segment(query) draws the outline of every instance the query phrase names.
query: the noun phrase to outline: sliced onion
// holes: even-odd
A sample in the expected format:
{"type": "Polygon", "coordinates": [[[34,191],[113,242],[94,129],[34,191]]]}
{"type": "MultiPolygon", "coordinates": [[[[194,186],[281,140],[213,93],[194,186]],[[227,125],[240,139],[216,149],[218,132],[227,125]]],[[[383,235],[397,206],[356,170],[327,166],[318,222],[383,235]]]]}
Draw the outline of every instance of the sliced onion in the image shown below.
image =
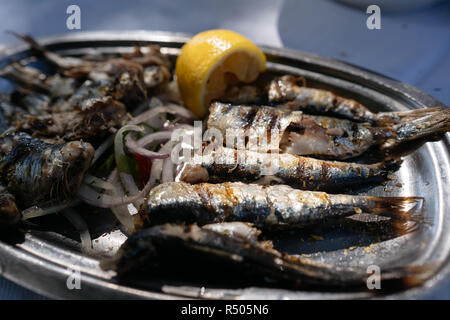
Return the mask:
{"type": "Polygon", "coordinates": [[[86,174],[84,178],[83,183],[101,189],[108,191],[113,191],[115,190],[115,186],[111,183],[107,181],[105,181],[101,179],[88,174],[86,174]]]}
{"type": "Polygon", "coordinates": [[[126,173],[120,172],[119,175],[122,183],[128,195],[135,195],[139,193],[139,190],[136,184],[132,175],[126,173]]]}
{"type": "Polygon", "coordinates": [[[92,242],[90,234],[88,228],[87,224],[83,218],[75,211],[72,209],[66,209],[62,211],[62,213],[69,221],[75,228],[80,234],[81,245],[82,247],[82,251],[88,253],[92,251],[92,242]]]}
{"type": "Polygon", "coordinates": [[[91,205],[103,208],[109,208],[121,206],[131,203],[144,196],[144,189],[137,194],[132,196],[128,196],[116,197],[101,193],[91,188],[87,184],[82,184],[78,190],[77,194],[81,200],[91,205]]]}
{"type": "Polygon", "coordinates": [[[167,112],[178,116],[182,118],[191,120],[198,119],[198,118],[195,114],[185,107],[171,103],[167,105],[166,104],[166,109],[169,111],[167,112]]]}
{"type": "Polygon", "coordinates": [[[174,180],[174,164],[173,164],[171,159],[169,158],[164,160],[163,159],[163,163],[161,181],[162,183],[169,182],[173,182],[174,180]]]}
{"type": "Polygon", "coordinates": [[[52,202],[45,203],[38,206],[33,206],[26,209],[22,211],[22,220],[26,220],[46,215],[55,213],[67,208],[77,205],[80,202],[76,200],[73,200],[69,201],[63,202],[56,204],[52,201],[52,202]]]}
{"type": "MultiPolygon", "coordinates": [[[[85,184],[82,184],[78,190],[77,194],[80,199],[89,204],[103,208],[112,208],[126,205],[140,199],[144,198],[148,193],[151,189],[151,184],[149,180],[142,190],[136,194],[132,196],[124,196],[126,195],[118,196],[111,196],[97,191],[85,184]]],[[[117,187],[115,191],[117,193],[117,187]]]]}
{"type": "Polygon", "coordinates": [[[168,130],[173,131],[177,129],[185,129],[189,131],[192,130],[193,132],[194,128],[192,125],[181,123],[174,123],[176,124],[171,124],[160,129],[163,131],[164,131],[168,130]]]}
{"type": "Polygon", "coordinates": [[[120,129],[116,134],[114,140],[114,146],[116,163],[118,166],[120,162],[120,158],[125,155],[124,147],[123,142],[123,133],[127,131],[134,131],[143,132],[144,128],[140,126],[134,125],[129,124],[122,127],[120,129]]]}
{"type": "Polygon", "coordinates": [[[95,152],[91,163],[92,166],[104,153],[113,143],[114,141],[114,135],[113,135],[109,137],[95,150],[95,152]]]}
{"type": "MultiPolygon", "coordinates": [[[[114,141],[115,157],[116,163],[118,167],[122,160],[126,158],[123,142],[123,133],[127,131],[134,131],[143,132],[145,128],[135,125],[126,125],[121,127],[119,131],[116,133],[114,141]]],[[[136,195],[139,191],[136,185],[132,176],[128,173],[120,172],[119,176],[127,192],[132,195],[136,195]]]]}
{"type": "Polygon", "coordinates": [[[164,130],[166,131],[161,131],[148,134],[143,137],[136,142],[137,146],[142,147],[146,147],[154,145],[158,143],[166,142],[167,141],[171,139],[172,132],[168,130],[164,130]]]}
{"type": "MultiPolygon", "coordinates": [[[[157,183],[159,179],[159,182],[162,182],[162,175],[164,163],[165,160],[159,159],[155,159],[152,163],[152,168],[149,181],[149,182],[152,189],[157,183]]],[[[162,146],[160,151],[163,152],[170,152],[170,151],[172,147],[172,141],[168,141],[163,147],[162,146]]],[[[169,159],[165,159],[169,161],[171,160],[169,159]]]]}
{"type": "MultiPolygon", "coordinates": [[[[146,149],[141,146],[131,137],[127,136],[126,139],[126,146],[130,152],[141,155],[141,156],[152,159],[164,159],[169,157],[170,155],[169,153],[155,152],[146,149]]],[[[167,133],[166,131],[164,135],[159,134],[159,132],[155,132],[157,133],[152,133],[146,136],[146,141],[150,141],[147,145],[154,142],[161,141],[167,141],[165,136],[169,135],[170,140],[170,131],[168,135],[167,133]],[[157,137],[152,137],[154,135],[157,137]]],[[[141,140],[145,138],[144,136],[141,140]]]]}
{"type": "Polygon", "coordinates": [[[135,124],[134,125],[145,122],[161,113],[168,113],[176,115],[185,119],[198,119],[192,112],[185,108],[174,104],[167,104],[169,105],[159,106],[151,109],[141,114],[127,123],[131,125],[135,124]]]}
{"type": "MultiPolygon", "coordinates": [[[[133,213],[137,210],[132,203],[122,206],[114,207],[110,208],[114,215],[125,228],[128,233],[133,233],[135,229],[134,222],[132,217],[132,213],[133,213]],[[132,208],[129,207],[132,206],[132,208]]],[[[114,193],[114,197],[123,197],[125,194],[123,189],[119,182],[119,178],[117,173],[117,169],[114,169],[107,181],[117,186],[114,193]]]]}

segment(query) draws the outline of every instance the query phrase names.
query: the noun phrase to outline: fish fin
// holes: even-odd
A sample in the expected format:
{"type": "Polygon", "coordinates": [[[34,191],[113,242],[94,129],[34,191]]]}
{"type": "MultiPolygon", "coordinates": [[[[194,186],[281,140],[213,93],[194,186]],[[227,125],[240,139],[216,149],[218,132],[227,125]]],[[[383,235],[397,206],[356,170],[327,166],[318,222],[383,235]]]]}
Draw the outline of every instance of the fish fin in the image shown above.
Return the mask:
{"type": "Polygon", "coordinates": [[[402,123],[406,123],[411,121],[422,117],[435,112],[443,110],[441,107],[434,107],[432,108],[421,108],[412,110],[395,112],[382,112],[376,113],[374,121],[374,125],[381,127],[387,127],[402,123]]]}
{"type": "Polygon", "coordinates": [[[414,231],[421,224],[429,222],[423,217],[423,210],[425,199],[421,197],[368,197],[367,205],[361,209],[365,212],[375,215],[387,217],[391,218],[393,225],[397,228],[400,233],[408,233],[414,231]]]}
{"type": "Polygon", "coordinates": [[[379,168],[385,172],[394,172],[400,169],[401,165],[403,161],[401,158],[397,157],[389,159],[388,159],[380,163],[379,168]]]}
{"type": "MultiPolygon", "coordinates": [[[[431,108],[433,109],[425,109],[429,112],[418,112],[414,115],[412,114],[401,119],[397,124],[393,125],[394,137],[388,139],[382,144],[381,149],[391,149],[406,142],[415,140],[424,139],[433,140],[439,138],[440,135],[446,132],[450,131],[450,109],[431,108]]],[[[424,109],[419,109],[418,111],[424,109]]]]}
{"type": "Polygon", "coordinates": [[[23,41],[29,45],[34,49],[40,52],[44,52],[47,50],[39,44],[34,38],[29,35],[25,35],[12,31],[8,30],[7,33],[9,33],[13,35],[19,39],[23,41]]]}

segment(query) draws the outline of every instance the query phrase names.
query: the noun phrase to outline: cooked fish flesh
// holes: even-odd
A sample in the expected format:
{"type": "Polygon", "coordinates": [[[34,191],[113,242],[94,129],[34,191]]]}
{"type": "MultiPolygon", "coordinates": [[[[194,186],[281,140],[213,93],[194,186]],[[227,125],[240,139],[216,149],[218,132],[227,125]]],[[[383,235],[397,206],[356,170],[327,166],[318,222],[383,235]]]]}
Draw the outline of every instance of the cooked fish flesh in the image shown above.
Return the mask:
{"type": "Polygon", "coordinates": [[[222,222],[238,221],[254,223],[257,228],[272,229],[290,229],[302,227],[323,221],[327,219],[344,217],[363,212],[392,218],[404,221],[419,221],[422,206],[424,199],[419,197],[381,197],[349,195],[297,190],[285,185],[264,186],[256,184],[247,184],[240,182],[228,182],[217,184],[201,183],[193,185],[182,182],[170,182],[161,184],[152,189],[140,211],[140,216],[145,218],[150,225],[166,223],[197,223],[201,225],[222,222]]]}
{"type": "Polygon", "coordinates": [[[229,148],[234,143],[226,137],[231,135],[232,139],[241,136],[246,136],[250,142],[260,139],[262,135],[269,135],[268,141],[278,140],[281,151],[298,155],[307,155],[333,159],[346,159],[358,156],[375,146],[386,152],[390,151],[403,143],[418,139],[431,139],[450,130],[450,109],[431,111],[425,115],[421,114],[416,120],[408,118],[407,122],[385,127],[374,127],[367,124],[358,123],[343,119],[321,116],[307,115],[300,111],[285,111],[281,109],[265,106],[253,106],[235,105],[215,102],[210,105],[210,114],[208,118],[208,128],[217,128],[222,134],[229,148]]]}
{"type": "Polygon", "coordinates": [[[263,153],[247,150],[239,150],[223,147],[219,147],[211,152],[211,156],[203,155],[199,164],[192,160],[179,165],[176,181],[184,181],[190,183],[208,182],[213,183],[232,181],[285,184],[305,190],[338,191],[351,187],[357,187],[385,180],[389,173],[398,169],[400,165],[400,160],[390,161],[372,164],[363,164],[322,160],[285,153],[263,153]]]}
{"type": "Polygon", "coordinates": [[[263,233],[258,229],[254,227],[251,223],[239,222],[225,222],[223,223],[217,223],[205,225],[201,228],[210,230],[235,238],[240,238],[245,240],[258,241],[258,237],[263,233]]]}

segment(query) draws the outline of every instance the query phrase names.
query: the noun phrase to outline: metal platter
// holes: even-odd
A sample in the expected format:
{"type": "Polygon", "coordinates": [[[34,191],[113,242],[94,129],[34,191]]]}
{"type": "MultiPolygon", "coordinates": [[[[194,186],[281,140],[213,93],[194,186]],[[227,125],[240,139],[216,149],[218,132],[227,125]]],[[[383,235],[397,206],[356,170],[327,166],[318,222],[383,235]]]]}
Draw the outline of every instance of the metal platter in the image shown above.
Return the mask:
{"type": "MultiPolygon", "coordinates": [[[[117,227],[111,214],[104,212],[93,213],[82,209],[83,217],[87,220],[93,239],[94,252],[88,255],[82,254],[77,235],[63,217],[57,215],[39,218],[36,224],[46,228],[23,228],[18,231],[2,231],[0,238],[0,273],[5,277],[29,289],[52,298],[93,299],[171,299],[194,298],[217,299],[308,299],[341,298],[350,299],[371,297],[371,292],[324,292],[296,291],[267,287],[205,283],[201,280],[163,279],[149,275],[138,276],[125,282],[118,282],[112,273],[102,271],[98,265],[101,257],[112,255],[127,237],[117,227]],[[68,289],[67,281],[74,271],[81,275],[80,289],[68,289]]],[[[423,196],[426,200],[424,214],[428,223],[421,226],[417,232],[403,236],[380,241],[376,235],[363,235],[340,228],[323,231],[318,240],[310,241],[307,234],[295,235],[287,239],[275,239],[274,244],[278,249],[292,253],[305,253],[312,259],[334,266],[364,268],[373,264],[380,266],[382,272],[384,266],[400,266],[408,264],[423,264],[437,267],[436,271],[422,286],[385,296],[385,298],[419,298],[431,292],[450,274],[450,205],[447,200],[450,195],[450,135],[448,134],[440,141],[427,143],[406,157],[401,168],[387,185],[361,191],[362,194],[393,196],[423,196]]],[[[262,46],[268,58],[268,70],[277,73],[288,73],[305,77],[309,86],[329,89],[343,96],[356,99],[375,111],[403,110],[429,107],[444,106],[441,102],[413,87],[367,70],[334,60],[299,51],[262,46]]],[[[160,45],[163,52],[175,57],[188,37],[183,34],[140,31],[113,32],[73,33],[69,35],[40,39],[41,43],[57,53],[70,55],[130,52],[134,45],[155,44],[160,45]]],[[[3,49],[0,68],[12,61],[28,61],[33,54],[25,45],[3,49]]]]}

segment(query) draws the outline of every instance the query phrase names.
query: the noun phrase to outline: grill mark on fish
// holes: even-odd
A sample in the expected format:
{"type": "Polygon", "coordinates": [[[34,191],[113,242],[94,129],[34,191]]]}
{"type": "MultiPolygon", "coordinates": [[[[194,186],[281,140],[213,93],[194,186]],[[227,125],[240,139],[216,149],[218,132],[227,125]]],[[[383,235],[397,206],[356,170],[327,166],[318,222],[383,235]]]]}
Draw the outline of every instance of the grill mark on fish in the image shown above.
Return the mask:
{"type": "Polygon", "coordinates": [[[247,150],[236,150],[224,147],[220,147],[215,150],[213,155],[204,162],[200,163],[188,162],[179,165],[176,181],[183,181],[191,183],[207,182],[216,183],[231,181],[241,181],[246,182],[287,184],[294,187],[305,190],[316,190],[332,192],[354,187],[359,187],[382,181],[393,171],[397,170],[401,163],[400,159],[372,164],[363,164],[323,160],[282,153],[278,154],[260,153],[247,150]],[[236,161],[239,152],[245,160],[256,159],[255,163],[240,163],[236,161]],[[220,164],[225,159],[235,159],[228,164],[220,164]],[[266,170],[267,165],[271,165],[271,171],[266,170]]]}
{"type": "Polygon", "coordinates": [[[450,130],[450,109],[442,110],[431,109],[428,113],[419,112],[417,119],[412,115],[408,116],[409,123],[400,123],[390,127],[376,127],[347,120],[322,116],[306,115],[298,111],[291,112],[267,106],[248,106],[225,104],[217,102],[211,104],[208,122],[208,128],[217,128],[225,137],[228,130],[238,130],[242,128],[242,123],[249,124],[243,120],[250,114],[257,113],[250,127],[257,133],[257,129],[269,131],[269,126],[275,116],[280,124],[279,129],[280,147],[283,152],[299,155],[308,155],[322,158],[335,159],[346,159],[359,156],[373,147],[382,152],[386,153],[403,143],[417,139],[432,139],[436,136],[450,130]]]}
{"type": "Polygon", "coordinates": [[[253,109],[248,112],[246,112],[244,118],[243,123],[244,121],[245,125],[244,129],[246,129],[251,128],[253,124],[258,113],[258,111],[257,109],[253,109]]]}

